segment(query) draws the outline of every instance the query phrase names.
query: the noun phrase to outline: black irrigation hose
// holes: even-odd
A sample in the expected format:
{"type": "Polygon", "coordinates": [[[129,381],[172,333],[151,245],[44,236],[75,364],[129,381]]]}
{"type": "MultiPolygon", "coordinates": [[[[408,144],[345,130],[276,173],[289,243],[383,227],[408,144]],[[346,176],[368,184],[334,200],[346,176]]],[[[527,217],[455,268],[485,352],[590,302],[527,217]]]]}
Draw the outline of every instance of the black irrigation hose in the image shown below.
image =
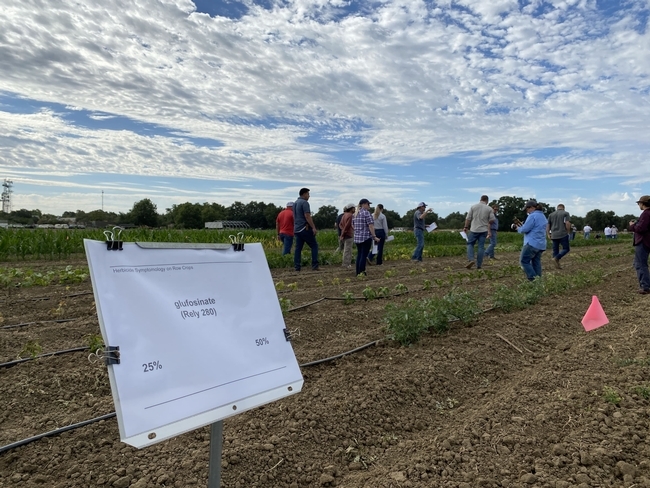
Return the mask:
{"type": "Polygon", "coordinates": [[[347,355],[355,353],[380,343],[382,339],[379,339],[361,346],[349,351],[333,356],[327,358],[305,363],[298,366],[302,367],[308,367],[313,366],[341,358],[347,355]]]}
{"type": "MultiPolygon", "coordinates": [[[[328,300],[335,301],[348,301],[365,300],[365,301],[382,299],[396,297],[410,293],[410,291],[406,291],[404,292],[387,295],[382,295],[376,296],[371,299],[364,297],[323,297],[319,299],[287,310],[287,312],[295,311],[318,303],[322,301],[328,300]]],[[[427,290],[424,287],[422,290],[423,291],[427,290]]]]}
{"type": "Polygon", "coordinates": [[[69,353],[81,351],[88,351],[90,347],[84,346],[70,349],[53,352],[42,354],[34,357],[26,358],[4,363],[0,363],[0,369],[4,368],[8,368],[16,365],[21,363],[37,359],[69,353]]]}
{"type": "MultiPolygon", "coordinates": [[[[83,292],[65,295],[59,296],[49,296],[35,297],[17,300],[12,303],[18,303],[30,301],[40,301],[49,300],[53,298],[70,298],[92,294],[95,292],[91,291],[89,292],[83,292]]],[[[6,303],[10,300],[5,300],[6,303]]]]}
{"type": "Polygon", "coordinates": [[[22,327],[35,324],[52,323],[61,323],[70,321],[79,320],[76,318],[72,318],[68,319],[48,320],[30,322],[18,324],[8,325],[0,327],[0,330],[10,329],[15,328],[22,327]]]}
{"type": "Polygon", "coordinates": [[[115,417],[117,413],[114,412],[92,419],[84,421],[51,431],[18,441],[8,445],[0,447],[0,454],[13,449],[47,437],[58,435],[64,432],[75,429],[103,420],[109,419],[115,417]]]}

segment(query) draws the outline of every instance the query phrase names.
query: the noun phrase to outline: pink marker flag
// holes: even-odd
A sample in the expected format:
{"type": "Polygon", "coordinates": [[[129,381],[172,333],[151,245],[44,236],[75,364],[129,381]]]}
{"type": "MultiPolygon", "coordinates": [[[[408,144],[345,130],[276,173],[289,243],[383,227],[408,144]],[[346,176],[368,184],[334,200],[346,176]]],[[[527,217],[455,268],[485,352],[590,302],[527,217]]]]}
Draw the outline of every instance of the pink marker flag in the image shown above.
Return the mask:
{"type": "Polygon", "coordinates": [[[600,327],[609,323],[609,321],[597,297],[593,295],[591,304],[589,308],[585,314],[582,320],[582,324],[585,330],[586,331],[590,331],[600,327]]]}

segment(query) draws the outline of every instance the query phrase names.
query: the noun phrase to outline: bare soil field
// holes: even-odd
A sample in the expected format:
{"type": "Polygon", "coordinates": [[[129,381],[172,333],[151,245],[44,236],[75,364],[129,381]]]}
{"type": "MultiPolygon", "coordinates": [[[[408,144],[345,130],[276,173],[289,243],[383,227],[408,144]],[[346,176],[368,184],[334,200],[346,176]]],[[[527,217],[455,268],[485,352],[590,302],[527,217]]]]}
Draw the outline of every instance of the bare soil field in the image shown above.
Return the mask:
{"type": "MultiPolygon", "coordinates": [[[[574,248],[557,271],[547,251],[543,259],[544,272],[568,274],[602,268],[607,275],[601,283],[543,299],[533,306],[508,314],[496,308],[481,314],[470,325],[455,324],[443,335],[426,334],[415,344],[406,348],[387,338],[383,320],[386,304],[447,294],[448,275],[468,273],[461,258],[428,258],[422,265],[391,260],[380,266],[369,266],[367,280],[356,280],[353,271],[325,265],[320,272],[271,270],[279,294],[293,309],[284,317],[300,364],[331,357],[370,343],[370,347],[334,360],[303,368],[305,384],[300,394],[224,420],[223,488],[340,486],[348,488],[449,487],[650,487],[650,312],[650,296],[636,295],[637,283],[628,246],[617,244],[606,258],[604,249],[574,248]],[[586,334],[580,322],[594,295],[598,297],[611,323],[586,334]],[[367,286],[409,293],[372,300],[358,299],[346,304],[342,298],[347,291],[359,299],[367,286]]],[[[115,417],[0,453],[0,487],[181,487],[208,486],[209,426],[141,450],[121,443],[115,417]]],[[[89,363],[87,351],[33,360],[0,370],[0,446],[115,411],[105,365],[89,363]]],[[[90,282],[0,290],[0,327],[31,322],[36,324],[0,329],[0,363],[15,360],[28,342],[38,343],[46,353],[86,345],[89,337],[100,332],[90,282]],[[73,319],[56,324],[55,319],[73,319]]],[[[476,280],[468,278],[456,285],[486,298],[481,308],[489,309],[492,290],[500,284],[513,285],[523,277],[521,271],[499,273],[517,266],[518,253],[505,253],[483,270],[491,273],[476,280]]],[[[23,265],[48,269],[86,265],[84,258],[64,262],[36,262],[23,265]]],[[[197,354],[210,348],[197,344],[197,354]]]]}

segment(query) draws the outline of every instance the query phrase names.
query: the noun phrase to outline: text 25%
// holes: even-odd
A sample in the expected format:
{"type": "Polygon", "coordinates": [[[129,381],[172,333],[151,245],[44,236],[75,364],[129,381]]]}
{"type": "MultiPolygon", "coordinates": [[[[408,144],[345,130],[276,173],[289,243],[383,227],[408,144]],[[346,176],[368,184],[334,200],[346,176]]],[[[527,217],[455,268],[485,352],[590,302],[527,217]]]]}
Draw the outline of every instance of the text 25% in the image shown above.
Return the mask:
{"type": "Polygon", "coordinates": [[[257,346],[262,346],[267,345],[269,344],[269,340],[265,337],[264,338],[260,338],[255,340],[257,346]]]}
{"type": "Polygon", "coordinates": [[[142,364],[143,370],[143,372],[151,372],[162,369],[162,364],[158,361],[155,361],[151,362],[142,364]]]}

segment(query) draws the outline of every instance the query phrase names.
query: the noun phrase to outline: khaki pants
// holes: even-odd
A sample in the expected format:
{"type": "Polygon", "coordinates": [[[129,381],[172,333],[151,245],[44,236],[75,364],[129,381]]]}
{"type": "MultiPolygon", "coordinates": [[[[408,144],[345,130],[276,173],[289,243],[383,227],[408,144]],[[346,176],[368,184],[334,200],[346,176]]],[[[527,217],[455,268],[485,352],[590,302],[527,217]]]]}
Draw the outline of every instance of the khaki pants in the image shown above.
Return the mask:
{"type": "Polygon", "coordinates": [[[343,250],[342,266],[346,267],[351,265],[352,257],[353,237],[349,237],[351,238],[344,239],[343,242],[344,245],[343,250]]]}

